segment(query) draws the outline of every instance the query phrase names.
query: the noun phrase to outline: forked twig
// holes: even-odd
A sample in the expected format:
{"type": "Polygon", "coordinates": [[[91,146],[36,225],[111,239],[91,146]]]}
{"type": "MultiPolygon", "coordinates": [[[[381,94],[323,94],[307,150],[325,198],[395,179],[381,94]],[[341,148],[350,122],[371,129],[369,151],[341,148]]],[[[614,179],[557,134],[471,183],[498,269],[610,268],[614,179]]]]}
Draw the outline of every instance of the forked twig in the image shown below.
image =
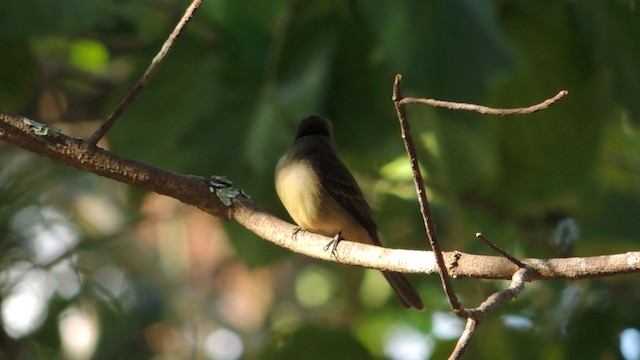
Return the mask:
{"type": "Polygon", "coordinates": [[[514,299],[524,290],[524,286],[528,277],[531,273],[530,269],[525,267],[520,269],[514,273],[510,286],[489,296],[477,309],[468,309],[468,312],[474,315],[467,318],[466,326],[449,358],[450,360],[459,359],[465,351],[474,335],[478,325],[489,312],[501,304],[514,299]]]}
{"type": "Polygon", "coordinates": [[[202,0],[193,0],[176,26],[173,31],[169,36],[156,56],[152,59],[151,63],[143,75],[133,88],[120,103],[112,113],[90,137],[87,141],[88,144],[94,146],[102,139],[124,112],[133,102],[157,72],[159,69],[178,36],[191,18],[200,5],[202,0]]]}
{"type": "Polygon", "coordinates": [[[413,179],[416,189],[428,240],[435,255],[443,288],[453,311],[457,316],[468,319],[464,331],[461,335],[449,359],[459,359],[465,351],[474,335],[478,325],[489,312],[500,304],[513,299],[524,289],[524,285],[533,270],[479,233],[475,235],[507,259],[521,268],[513,274],[510,286],[489,296],[477,309],[466,309],[462,307],[453,288],[437,237],[435,227],[430,210],[413,140],[405,108],[405,104],[422,104],[456,110],[465,110],[478,112],[484,114],[505,115],[529,114],[546,108],[569,93],[566,91],[562,91],[552,98],[546,100],[539,104],[524,108],[508,109],[496,109],[479,105],[449,102],[430,99],[402,98],[401,75],[397,74],[395,78],[393,89],[393,99],[398,119],[400,123],[402,138],[411,164],[413,179]]]}

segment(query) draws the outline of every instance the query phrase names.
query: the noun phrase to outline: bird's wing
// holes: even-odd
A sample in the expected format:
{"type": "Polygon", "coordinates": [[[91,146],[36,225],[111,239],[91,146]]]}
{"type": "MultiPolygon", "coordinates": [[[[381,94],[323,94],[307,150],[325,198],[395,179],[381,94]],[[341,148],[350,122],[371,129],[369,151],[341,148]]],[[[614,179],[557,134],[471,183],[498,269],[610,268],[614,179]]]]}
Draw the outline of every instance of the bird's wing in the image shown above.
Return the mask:
{"type": "Polygon", "coordinates": [[[373,213],[355,179],[346,167],[334,152],[327,152],[317,157],[318,161],[314,166],[324,190],[341,206],[362,226],[366,229],[374,244],[381,245],[373,213]]]}

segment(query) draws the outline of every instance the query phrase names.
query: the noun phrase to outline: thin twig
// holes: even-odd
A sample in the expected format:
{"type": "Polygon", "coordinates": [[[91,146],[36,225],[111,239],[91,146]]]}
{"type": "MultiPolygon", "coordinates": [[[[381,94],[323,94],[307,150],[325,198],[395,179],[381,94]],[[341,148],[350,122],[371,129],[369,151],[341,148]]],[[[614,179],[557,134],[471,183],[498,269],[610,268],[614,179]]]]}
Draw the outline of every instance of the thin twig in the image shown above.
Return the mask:
{"type": "Polygon", "coordinates": [[[201,0],[193,0],[176,26],[173,31],[169,36],[156,56],[152,60],[150,65],[143,75],[126,97],[120,103],[113,112],[107,119],[91,136],[87,141],[88,144],[94,146],[102,139],[124,112],[133,102],[140,93],[158,71],[163,62],[178,36],[201,4],[201,0]]]}
{"type": "Polygon", "coordinates": [[[459,359],[467,348],[479,324],[490,311],[499,305],[513,299],[523,291],[527,279],[531,272],[529,268],[521,268],[513,274],[510,286],[489,296],[477,309],[468,309],[467,312],[470,316],[468,317],[466,326],[449,358],[451,360],[459,359]]]}
{"type": "Polygon", "coordinates": [[[528,278],[532,272],[529,268],[521,268],[513,274],[510,286],[490,296],[477,308],[470,311],[473,313],[483,317],[491,310],[498,306],[500,304],[512,300],[521,293],[528,278]]]}
{"type": "Polygon", "coordinates": [[[522,262],[508,253],[508,252],[500,247],[489,240],[483,235],[480,233],[476,233],[476,237],[483,241],[486,244],[491,248],[509,260],[516,265],[521,268],[524,268],[528,266],[522,262]]]}
{"type": "Polygon", "coordinates": [[[558,101],[569,93],[567,92],[569,91],[563,90],[553,97],[546,100],[538,104],[531,106],[522,108],[500,109],[474,104],[451,102],[432,99],[420,98],[403,98],[400,102],[401,105],[412,104],[421,104],[455,110],[462,110],[478,112],[482,114],[506,116],[507,115],[519,115],[530,114],[544,109],[558,101]]]}
{"type": "Polygon", "coordinates": [[[454,291],[445,263],[441,248],[438,241],[434,222],[430,210],[423,179],[419,166],[415,145],[412,138],[410,125],[407,119],[406,109],[402,103],[401,75],[399,73],[395,78],[392,97],[400,124],[402,137],[411,165],[413,176],[413,180],[416,187],[420,209],[428,240],[436,258],[442,284],[448,299],[451,307],[458,316],[463,316],[464,311],[454,291]]]}
{"type": "Polygon", "coordinates": [[[476,328],[480,321],[470,317],[467,320],[464,331],[459,338],[454,349],[448,359],[451,360],[456,360],[461,358],[461,357],[468,347],[469,344],[475,333],[476,328]]]}

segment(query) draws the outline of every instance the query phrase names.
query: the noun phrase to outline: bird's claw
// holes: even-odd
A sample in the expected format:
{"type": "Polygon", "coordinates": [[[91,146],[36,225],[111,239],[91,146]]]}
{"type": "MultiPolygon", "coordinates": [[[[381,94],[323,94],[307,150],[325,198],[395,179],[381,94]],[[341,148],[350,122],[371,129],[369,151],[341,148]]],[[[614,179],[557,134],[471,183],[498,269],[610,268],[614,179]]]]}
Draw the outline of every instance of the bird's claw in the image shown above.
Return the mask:
{"type": "Polygon", "coordinates": [[[295,240],[297,240],[297,236],[301,231],[305,231],[304,230],[302,227],[298,226],[293,230],[292,234],[293,236],[294,241],[295,240]]]}
{"type": "Polygon", "coordinates": [[[337,258],[337,247],[340,241],[343,240],[342,233],[340,232],[336,235],[335,235],[334,239],[328,242],[324,247],[324,251],[329,251],[327,250],[331,249],[331,255],[332,255],[337,258]]]}

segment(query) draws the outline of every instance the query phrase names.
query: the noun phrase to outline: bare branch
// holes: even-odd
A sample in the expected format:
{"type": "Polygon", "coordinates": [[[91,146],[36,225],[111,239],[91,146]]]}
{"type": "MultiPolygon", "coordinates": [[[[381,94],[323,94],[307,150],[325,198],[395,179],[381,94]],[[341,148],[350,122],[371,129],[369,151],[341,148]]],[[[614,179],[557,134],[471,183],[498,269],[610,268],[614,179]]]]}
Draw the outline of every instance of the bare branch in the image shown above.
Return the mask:
{"type": "Polygon", "coordinates": [[[412,104],[420,104],[444,108],[452,110],[461,110],[477,112],[481,114],[505,116],[510,115],[522,115],[535,113],[546,108],[555,103],[568,94],[568,91],[562,90],[553,97],[546,100],[538,104],[531,106],[522,108],[500,109],[473,104],[444,101],[432,99],[420,98],[403,98],[400,102],[401,105],[412,104]]]}
{"type": "Polygon", "coordinates": [[[228,210],[217,198],[210,196],[203,197],[202,193],[208,193],[208,186],[205,180],[200,177],[182,175],[167,170],[154,167],[129,159],[123,158],[103,149],[91,145],[81,139],[71,138],[59,133],[44,125],[20,116],[9,115],[0,111],[0,140],[12,143],[25,149],[61,163],[75,167],[83,171],[91,172],[101,176],[169,196],[202,209],[217,217],[228,218],[228,210]]]}
{"type": "Polygon", "coordinates": [[[532,272],[527,268],[521,268],[513,274],[510,286],[489,296],[477,309],[471,310],[474,312],[475,318],[483,318],[490,311],[502,303],[512,300],[521,293],[528,278],[532,272]]]}
{"type": "Polygon", "coordinates": [[[141,78],[125,98],[120,103],[113,112],[90,137],[87,141],[88,144],[94,146],[102,139],[124,112],[129,107],[158,71],[176,39],[201,4],[201,0],[193,0],[176,26],[173,31],[169,36],[156,56],[152,60],[150,65],[141,78]]]}
{"type": "Polygon", "coordinates": [[[489,296],[477,309],[467,309],[469,316],[465,328],[458,341],[449,359],[459,359],[467,348],[478,326],[482,320],[488,313],[499,305],[513,299],[522,292],[527,278],[531,271],[526,268],[522,268],[513,274],[510,286],[489,296]]]}
{"type": "MultiPolygon", "coordinates": [[[[195,206],[213,216],[236,221],[259,236],[280,246],[313,258],[376,269],[410,273],[434,274],[438,271],[434,254],[429,251],[390,249],[365,244],[343,241],[337,250],[338,259],[322,249],[331,238],[302,231],[294,238],[295,226],[283,221],[263,210],[241,194],[235,198],[231,207],[225,206],[219,198],[210,193],[209,178],[179,174],[120,157],[108,151],[92,146],[81,140],[71,138],[53,131],[42,131],[44,126],[23,117],[10,115],[0,111],[0,140],[12,143],[29,151],[70,166],[108,178],[174,198],[184,203],[195,206]]],[[[619,254],[580,258],[540,259],[524,259],[521,261],[535,272],[529,280],[590,278],[640,272],[640,251],[619,254]]],[[[519,267],[503,257],[474,255],[453,251],[443,253],[448,271],[453,278],[510,279],[519,267]]]]}
{"type": "Polygon", "coordinates": [[[402,102],[402,98],[401,75],[397,74],[395,78],[392,98],[400,124],[403,142],[411,164],[413,179],[415,185],[423,221],[430,246],[434,253],[438,267],[442,285],[444,289],[452,309],[459,315],[462,307],[456,295],[450,280],[448,272],[437,237],[436,229],[431,214],[423,179],[419,165],[416,148],[412,138],[410,124],[408,123],[406,111],[402,102]]]}
{"type": "Polygon", "coordinates": [[[413,173],[413,178],[428,239],[436,259],[442,284],[452,309],[456,315],[467,319],[465,329],[458,341],[449,359],[459,359],[467,348],[480,322],[489,312],[500,304],[515,298],[523,289],[528,276],[535,272],[528,264],[517,259],[490,241],[479,233],[475,235],[513,264],[519,268],[513,273],[511,285],[507,288],[490,296],[477,309],[466,309],[462,307],[454,291],[449,277],[450,273],[456,276],[455,271],[462,257],[462,253],[455,253],[448,267],[445,266],[444,258],[436,235],[435,226],[430,211],[422,177],[418,163],[417,155],[410,130],[404,105],[414,103],[423,104],[457,110],[475,111],[484,114],[504,115],[529,114],[546,108],[566,95],[567,91],[562,91],[554,97],[536,105],[525,108],[513,109],[495,109],[479,105],[456,103],[427,99],[403,98],[401,91],[401,77],[398,73],[395,78],[393,90],[393,99],[397,115],[400,122],[402,138],[410,161],[413,173]]]}
{"type": "Polygon", "coordinates": [[[526,265],[516,258],[512,256],[506,251],[486,238],[485,236],[480,233],[476,233],[476,237],[480,239],[491,248],[509,260],[513,263],[521,268],[525,268],[527,266],[526,265]]]}
{"type": "Polygon", "coordinates": [[[475,333],[479,321],[472,318],[468,318],[463,332],[459,338],[457,343],[454,349],[448,359],[453,360],[460,359],[468,347],[469,344],[475,333]]]}

